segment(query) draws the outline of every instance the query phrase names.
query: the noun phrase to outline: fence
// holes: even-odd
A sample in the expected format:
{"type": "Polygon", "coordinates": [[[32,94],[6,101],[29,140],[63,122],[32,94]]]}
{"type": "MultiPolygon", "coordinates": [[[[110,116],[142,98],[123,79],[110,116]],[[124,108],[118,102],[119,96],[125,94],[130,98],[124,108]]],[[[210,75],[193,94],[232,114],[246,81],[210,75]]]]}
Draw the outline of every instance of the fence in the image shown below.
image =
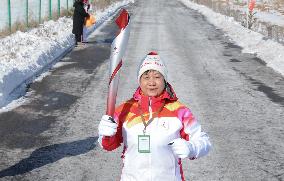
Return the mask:
{"type": "Polygon", "coordinates": [[[11,33],[12,29],[19,29],[19,25],[26,27],[34,26],[32,25],[36,24],[40,24],[45,20],[57,18],[61,16],[64,12],[68,11],[72,8],[74,0],[2,0],[5,1],[1,3],[0,20],[0,32],[7,28],[11,33]]]}

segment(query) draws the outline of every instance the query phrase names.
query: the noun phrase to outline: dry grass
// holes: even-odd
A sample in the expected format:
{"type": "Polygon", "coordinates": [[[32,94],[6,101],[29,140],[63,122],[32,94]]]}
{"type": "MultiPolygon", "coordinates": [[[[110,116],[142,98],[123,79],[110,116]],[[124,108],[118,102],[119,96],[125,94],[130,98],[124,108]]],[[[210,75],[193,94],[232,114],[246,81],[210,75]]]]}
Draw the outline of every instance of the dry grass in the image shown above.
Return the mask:
{"type": "Polygon", "coordinates": [[[0,31],[0,38],[4,38],[4,37],[9,35],[10,34],[11,34],[9,30],[9,27],[4,27],[6,28],[2,28],[4,29],[0,31]]]}
{"type": "Polygon", "coordinates": [[[13,33],[17,31],[21,31],[24,32],[31,28],[37,27],[39,24],[39,22],[37,20],[33,19],[30,18],[28,23],[28,27],[26,22],[18,21],[17,21],[12,25],[11,30],[10,32],[9,27],[7,27],[0,31],[0,38],[2,38],[13,33]]]}
{"type": "Polygon", "coordinates": [[[67,10],[68,9],[63,9],[61,12],[61,16],[72,17],[74,10],[74,8],[70,8],[67,10]]]}
{"type": "MultiPolygon", "coordinates": [[[[255,6],[255,8],[261,11],[265,11],[270,12],[268,11],[274,10],[278,11],[284,15],[284,0],[263,0],[262,2],[260,1],[257,2],[255,6]]],[[[242,0],[237,1],[239,0],[230,0],[229,2],[243,6],[247,5],[246,4],[246,0],[244,1],[245,0],[240,1],[242,0]]],[[[219,2],[222,0],[216,0],[215,1],[219,2]]]]}
{"type": "Polygon", "coordinates": [[[273,0],[272,3],[272,5],[273,9],[277,9],[284,8],[284,0],[273,0]]]}
{"type": "MultiPolygon", "coordinates": [[[[255,10],[257,10],[252,12],[249,16],[248,23],[249,27],[247,28],[250,28],[254,31],[258,32],[262,34],[266,37],[270,39],[272,39],[280,43],[284,44],[284,27],[282,26],[275,25],[258,19],[254,16],[252,15],[258,11],[274,12],[276,11],[280,13],[284,16],[284,0],[264,0],[260,1],[260,0],[256,2],[255,10]]],[[[232,17],[246,27],[247,25],[247,17],[245,12],[236,8],[230,8],[232,4],[245,8],[246,8],[247,4],[247,0],[190,0],[192,1],[206,6],[210,8],[219,13],[232,17]]]]}
{"type": "Polygon", "coordinates": [[[27,29],[27,27],[26,22],[17,21],[12,25],[11,30],[11,32],[15,32],[19,30],[20,31],[26,31],[27,29]]]}
{"type": "MultiPolygon", "coordinates": [[[[267,12],[276,10],[277,11],[284,15],[284,0],[263,0],[261,1],[257,1],[256,6],[255,4],[255,9],[262,11],[266,11],[267,12]]],[[[233,4],[241,6],[246,6],[247,0],[191,0],[199,4],[203,4],[209,6],[216,6],[225,7],[229,5],[227,4],[233,4]]]]}
{"type": "Polygon", "coordinates": [[[111,4],[120,0],[94,0],[92,3],[93,7],[96,9],[103,9],[107,7],[111,4]]]}

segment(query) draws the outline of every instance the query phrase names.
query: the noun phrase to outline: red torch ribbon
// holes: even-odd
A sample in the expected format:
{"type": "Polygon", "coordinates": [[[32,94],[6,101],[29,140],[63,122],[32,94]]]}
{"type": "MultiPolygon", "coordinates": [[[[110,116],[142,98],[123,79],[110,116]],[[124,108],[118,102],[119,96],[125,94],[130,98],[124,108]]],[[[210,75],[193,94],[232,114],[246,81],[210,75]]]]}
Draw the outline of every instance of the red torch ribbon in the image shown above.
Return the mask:
{"type": "Polygon", "coordinates": [[[256,1],[257,0],[250,0],[249,5],[249,11],[252,12],[254,8],[256,1]]]}
{"type": "Polygon", "coordinates": [[[129,37],[130,31],[130,17],[128,13],[125,9],[122,9],[119,16],[117,18],[115,22],[119,28],[119,32],[118,34],[112,43],[111,48],[110,62],[109,87],[107,101],[107,107],[106,114],[110,116],[114,115],[116,100],[117,93],[120,73],[120,69],[122,65],[122,58],[125,52],[129,37]]]}

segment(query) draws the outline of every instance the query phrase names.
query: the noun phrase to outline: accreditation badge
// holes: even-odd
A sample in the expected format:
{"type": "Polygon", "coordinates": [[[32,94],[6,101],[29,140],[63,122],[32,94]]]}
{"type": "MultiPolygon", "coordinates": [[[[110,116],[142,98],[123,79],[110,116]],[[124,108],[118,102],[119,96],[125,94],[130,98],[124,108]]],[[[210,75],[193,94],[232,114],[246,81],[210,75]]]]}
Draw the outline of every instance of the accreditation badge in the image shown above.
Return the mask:
{"type": "Polygon", "coordinates": [[[150,153],[150,135],[138,135],[138,152],[141,153],[150,153]]]}

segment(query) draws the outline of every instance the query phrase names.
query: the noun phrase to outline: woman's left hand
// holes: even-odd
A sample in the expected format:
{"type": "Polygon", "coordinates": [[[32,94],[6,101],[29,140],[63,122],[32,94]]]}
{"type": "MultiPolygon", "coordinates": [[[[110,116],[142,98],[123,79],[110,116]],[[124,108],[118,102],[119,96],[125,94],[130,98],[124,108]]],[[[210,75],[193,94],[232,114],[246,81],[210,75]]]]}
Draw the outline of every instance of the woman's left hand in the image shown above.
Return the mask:
{"type": "Polygon", "coordinates": [[[176,156],[180,158],[184,158],[189,157],[190,153],[190,143],[185,140],[181,138],[179,138],[172,140],[168,145],[170,146],[173,152],[176,156]]]}

